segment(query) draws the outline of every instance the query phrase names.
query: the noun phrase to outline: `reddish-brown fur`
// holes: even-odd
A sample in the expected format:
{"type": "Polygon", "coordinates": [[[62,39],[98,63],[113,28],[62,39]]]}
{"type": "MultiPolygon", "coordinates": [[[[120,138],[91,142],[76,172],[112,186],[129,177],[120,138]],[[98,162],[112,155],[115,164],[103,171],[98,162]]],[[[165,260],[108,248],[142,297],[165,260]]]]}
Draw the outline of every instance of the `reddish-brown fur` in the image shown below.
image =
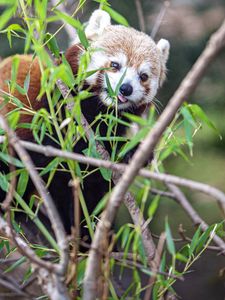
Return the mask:
{"type": "MultiPolygon", "coordinates": [[[[22,95],[15,87],[14,91],[10,91],[9,86],[6,81],[12,78],[11,71],[12,73],[12,67],[13,57],[10,57],[4,60],[0,63],[0,96],[1,114],[5,115],[15,109],[16,107],[15,103],[10,99],[10,95],[11,95],[17,98],[24,104],[24,108],[21,109],[20,119],[20,123],[30,123],[32,119],[34,114],[32,112],[39,110],[43,105],[42,100],[37,100],[41,85],[41,72],[38,60],[37,58],[33,59],[32,55],[16,55],[19,59],[19,64],[16,81],[19,86],[23,88],[24,86],[24,82],[26,78],[28,73],[30,73],[30,82],[28,91],[27,95],[22,95]],[[5,95],[8,99],[7,100],[8,102],[4,105],[5,95]]],[[[17,134],[23,139],[29,139],[31,135],[27,129],[17,128],[17,134]]]]}

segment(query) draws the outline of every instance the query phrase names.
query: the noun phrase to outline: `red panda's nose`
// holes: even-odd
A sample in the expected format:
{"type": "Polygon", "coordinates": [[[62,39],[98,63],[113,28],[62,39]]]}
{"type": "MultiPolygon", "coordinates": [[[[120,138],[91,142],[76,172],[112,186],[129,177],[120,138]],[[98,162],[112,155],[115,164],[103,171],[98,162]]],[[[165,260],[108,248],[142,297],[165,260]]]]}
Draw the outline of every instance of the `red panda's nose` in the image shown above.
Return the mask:
{"type": "Polygon", "coordinates": [[[133,91],[133,87],[128,83],[124,83],[126,84],[122,84],[120,87],[120,93],[124,96],[129,96],[131,95],[133,91]]]}

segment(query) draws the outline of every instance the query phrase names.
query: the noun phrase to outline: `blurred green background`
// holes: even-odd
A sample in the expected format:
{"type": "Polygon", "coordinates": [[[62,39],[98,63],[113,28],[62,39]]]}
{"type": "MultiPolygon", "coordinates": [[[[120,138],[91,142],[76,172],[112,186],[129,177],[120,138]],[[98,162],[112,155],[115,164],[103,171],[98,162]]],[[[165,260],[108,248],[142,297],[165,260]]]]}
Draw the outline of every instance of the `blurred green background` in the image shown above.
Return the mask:
{"type": "MultiPolygon", "coordinates": [[[[223,139],[222,140],[210,129],[205,126],[199,130],[194,139],[194,148],[193,155],[188,163],[179,157],[170,157],[165,164],[166,172],[210,184],[225,192],[225,50],[212,65],[194,94],[187,102],[199,104],[218,128],[223,139]]],[[[171,49],[168,65],[168,78],[157,97],[164,107],[184,77],[204,48],[209,37],[220,25],[225,16],[225,0],[197,0],[193,1],[185,0],[175,0],[170,2],[170,6],[167,10],[155,39],[165,38],[170,41],[171,49]]],[[[185,282],[179,283],[174,287],[182,299],[189,300],[202,299],[207,300],[222,300],[225,296],[225,278],[219,276],[219,271],[225,267],[225,259],[213,252],[207,252],[193,267],[194,272],[187,275],[185,282]]],[[[151,231],[159,235],[164,228],[164,220],[167,215],[174,237],[178,236],[178,226],[182,223],[187,232],[187,236],[192,236],[194,229],[187,216],[177,204],[171,200],[162,197],[156,216],[151,224],[151,231]]],[[[210,198],[202,194],[186,191],[186,195],[198,212],[209,224],[223,220],[215,202],[210,198]]],[[[139,29],[139,22],[134,0],[114,0],[110,2],[113,8],[125,16],[131,26],[139,29]]],[[[154,1],[142,0],[146,32],[150,34],[164,1],[154,1]]],[[[13,39],[13,45],[11,49],[5,36],[0,33],[0,56],[5,57],[12,54],[23,52],[23,41],[19,39],[13,39]]],[[[79,18],[83,21],[87,21],[92,11],[99,5],[93,1],[87,1],[86,9],[79,13],[79,18]]],[[[71,42],[69,38],[65,39],[66,33],[61,31],[57,37],[61,49],[65,50],[71,42]]],[[[67,1],[68,10],[72,11],[76,1],[67,1]]],[[[48,29],[54,33],[56,27],[48,29]]],[[[184,150],[189,157],[188,149],[184,150]]],[[[118,224],[122,223],[120,218],[118,224]]]]}

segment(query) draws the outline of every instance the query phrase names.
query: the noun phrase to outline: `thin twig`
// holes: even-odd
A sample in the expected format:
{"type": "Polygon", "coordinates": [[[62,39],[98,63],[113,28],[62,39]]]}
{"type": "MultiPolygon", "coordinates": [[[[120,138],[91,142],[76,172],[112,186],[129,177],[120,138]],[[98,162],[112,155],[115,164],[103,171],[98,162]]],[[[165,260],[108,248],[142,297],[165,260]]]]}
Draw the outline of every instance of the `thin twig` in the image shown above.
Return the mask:
{"type": "Polygon", "coordinates": [[[182,281],[183,281],[183,277],[181,276],[177,276],[177,275],[161,271],[157,269],[151,269],[147,268],[143,265],[140,263],[136,262],[133,260],[129,260],[117,258],[114,258],[115,260],[119,262],[123,265],[127,266],[136,267],[142,269],[143,269],[150,272],[151,274],[151,276],[156,276],[157,274],[167,276],[171,278],[178,279],[182,281]]]}
{"type": "Polygon", "coordinates": [[[163,6],[162,6],[155,22],[153,28],[151,32],[151,35],[150,35],[152,38],[154,40],[161,24],[166,12],[170,5],[170,1],[164,1],[163,6]]]}
{"type": "Polygon", "coordinates": [[[12,292],[16,294],[18,295],[16,296],[22,296],[28,298],[30,296],[29,293],[24,292],[16,281],[10,277],[5,274],[1,273],[0,276],[0,285],[3,286],[12,292]]]}
{"type": "MultiPolygon", "coordinates": [[[[187,199],[183,193],[179,188],[172,184],[167,184],[168,188],[173,192],[176,198],[176,201],[180,204],[187,214],[191,219],[195,226],[201,226],[199,227],[203,230],[201,231],[206,231],[208,228],[209,227],[206,222],[204,222],[200,216],[198,214],[193,208],[190,203],[187,199]]],[[[215,234],[212,239],[214,242],[220,249],[223,255],[224,253],[225,255],[225,243],[219,236],[215,234]]]]}
{"type": "Polygon", "coordinates": [[[163,251],[166,238],[166,235],[164,231],[160,236],[156,251],[157,255],[155,255],[154,262],[155,265],[154,268],[155,275],[154,275],[149,278],[148,287],[146,291],[144,296],[144,300],[149,300],[151,299],[152,289],[157,277],[156,276],[156,275],[159,271],[160,264],[161,258],[163,251]]]}
{"type": "Polygon", "coordinates": [[[14,157],[14,150],[12,146],[10,144],[9,147],[9,171],[11,175],[11,181],[10,181],[8,193],[7,193],[5,198],[1,206],[2,206],[2,209],[6,211],[10,214],[10,206],[13,199],[14,194],[16,185],[16,180],[15,171],[16,169],[12,161],[14,157]]]}
{"type": "Polygon", "coordinates": [[[141,31],[145,32],[146,30],[144,15],[143,9],[142,6],[141,0],[135,0],[135,3],[138,17],[140,29],[141,31]]]}
{"type": "MultiPolygon", "coordinates": [[[[70,42],[74,41],[76,39],[77,35],[76,30],[71,26],[67,23],[63,23],[64,25],[64,29],[68,35],[70,42]]],[[[56,8],[65,13],[68,13],[65,6],[63,2],[59,3],[61,2],[57,0],[51,0],[52,4],[53,7],[56,8]]]]}
{"type": "MultiPolygon", "coordinates": [[[[87,157],[81,154],[60,150],[51,146],[44,146],[40,145],[30,142],[20,140],[21,145],[28,150],[44,154],[46,156],[60,157],[62,158],[74,160],[83,164],[89,164],[93,166],[99,167],[103,167],[121,173],[123,173],[128,165],[124,164],[115,163],[109,160],[104,160],[91,157],[87,157]]],[[[171,183],[180,186],[186,187],[192,190],[198,191],[209,195],[218,200],[221,206],[225,206],[225,194],[221,191],[216,188],[204,183],[198,182],[188,179],[168,174],[163,174],[150,171],[146,169],[141,169],[138,171],[138,175],[147,178],[152,179],[166,183],[171,183]]],[[[160,191],[156,189],[151,189],[153,193],[172,198],[174,198],[173,194],[168,192],[160,191]]]]}
{"type": "Polygon", "coordinates": [[[78,179],[75,179],[71,184],[73,190],[74,210],[74,226],[73,226],[71,231],[72,235],[71,240],[72,238],[72,250],[70,253],[71,258],[70,269],[69,275],[66,281],[66,283],[68,286],[71,282],[73,287],[72,296],[75,300],[77,297],[77,276],[78,258],[80,235],[80,205],[79,194],[80,184],[78,179]]]}
{"type": "MultiPolygon", "coordinates": [[[[188,237],[183,234],[181,238],[173,238],[174,243],[178,243],[191,242],[192,240],[192,239],[188,237]]],[[[208,246],[206,250],[209,250],[219,252],[221,251],[221,248],[217,246],[208,246]]],[[[158,239],[160,238],[160,236],[156,234],[152,233],[152,237],[158,239]]]]}

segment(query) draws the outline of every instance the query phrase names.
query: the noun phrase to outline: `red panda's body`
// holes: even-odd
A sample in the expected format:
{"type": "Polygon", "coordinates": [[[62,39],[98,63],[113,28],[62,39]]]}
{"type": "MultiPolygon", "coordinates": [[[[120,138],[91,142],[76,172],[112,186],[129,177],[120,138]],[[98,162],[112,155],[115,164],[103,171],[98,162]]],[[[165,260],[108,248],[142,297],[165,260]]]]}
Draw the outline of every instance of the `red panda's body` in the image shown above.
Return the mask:
{"type": "MultiPolygon", "coordinates": [[[[17,107],[13,101],[9,101],[5,106],[4,103],[4,96],[10,95],[15,97],[19,99],[23,103],[26,108],[36,111],[43,107],[43,102],[37,100],[41,85],[41,72],[37,58],[33,59],[31,55],[15,55],[17,56],[7,58],[0,63],[0,91],[1,89],[0,98],[1,113],[4,115],[13,110],[17,107]],[[11,79],[12,75],[12,63],[14,58],[19,58],[19,64],[17,72],[17,77],[16,81],[19,86],[24,87],[24,83],[26,79],[28,74],[30,74],[30,80],[29,84],[28,95],[22,95],[15,87],[14,91],[10,91],[9,84],[6,82],[11,79]]],[[[20,123],[31,123],[33,115],[25,112],[26,111],[21,111],[20,118],[20,123]]],[[[31,137],[29,130],[19,129],[18,128],[17,133],[22,139],[30,139],[31,137]]]]}
{"type": "MultiPolygon", "coordinates": [[[[94,123],[92,130],[98,129],[99,136],[106,137],[108,129],[106,123],[96,119],[99,113],[106,114],[111,112],[124,121],[129,122],[123,115],[124,111],[139,115],[143,108],[149,106],[165,76],[165,65],[168,55],[169,43],[163,39],[156,45],[152,39],[145,34],[122,26],[110,25],[107,21],[109,17],[105,12],[96,11],[92,16],[86,30],[86,33],[94,48],[103,50],[94,52],[87,71],[101,69],[87,78],[85,84],[95,93],[89,98],[81,101],[81,110],[90,125],[94,123]],[[123,75],[123,80],[119,88],[116,106],[115,100],[110,97],[105,77],[106,72],[114,90],[123,75]],[[106,20],[105,28],[101,27],[102,20],[97,20],[98,18],[106,20]]],[[[12,57],[0,62],[0,101],[1,113],[5,115],[16,107],[12,102],[4,103],[4,95],[10,94],[18,98],[27,108],[31,107],[35,112],[43,107],[49,109],[45,95],[38,101],[38,97],[41,85],[41,78],[42,74],[39,66],[38,59],[34,59],[30,56],[21,55],[17,79],[17,84],[23,87],[27,74],[31,74],[28,92],[28,97],[21,94],[16,90],[10,91],[6,81],[11,79],[12,57]]],[[[73,195],[69,183],[71,176],[65,172],[56,172],[50,185],[49,190],[56,204],[64,223],[67,232],[69,232],[73,219],[73,195]]],[[[82,188],[85,201],[90,213],[99,201],[109,190],[109,182],[105,181],[99,171],[85,177],[82,188]]],[[[76,44],[67,50],[65,56],[70,65],[74,75],[76,76],[80,57],[83,51],[81,46],[76,44]]],[[[32,158],[37,167],[45,167],[51,160],[39,154],[32,153],[32,158]]],[[[73,152],[82,153],[89,146],[86,140],[82,139],[74,145],[73,152]]],[[[32,134],[30,130],[18,128],[17,133],[21,139],[32,140],[32,134]]],[[[30,123],[33,116],[22,110],[20,117],[20,123],[30,123]]],[[[125,135],[126,127],[122,123],[118,123],[114,135],[121,136],[125,135]]],[[[43,144],[58,146],[51,138],[45,136],[43,144]]],[[[30,184],[24,197],[29,198],[32,188],[32,184],[30,184]]],[[[105,147],[111,154],[112,150],[109,142],[104,142],[105,147]]],[[[4,193],[0,192],[0,200],[4,199],[4,193]]],[[[85,170],[86,166],[81,166],[81,170],[85,170]]]]}

